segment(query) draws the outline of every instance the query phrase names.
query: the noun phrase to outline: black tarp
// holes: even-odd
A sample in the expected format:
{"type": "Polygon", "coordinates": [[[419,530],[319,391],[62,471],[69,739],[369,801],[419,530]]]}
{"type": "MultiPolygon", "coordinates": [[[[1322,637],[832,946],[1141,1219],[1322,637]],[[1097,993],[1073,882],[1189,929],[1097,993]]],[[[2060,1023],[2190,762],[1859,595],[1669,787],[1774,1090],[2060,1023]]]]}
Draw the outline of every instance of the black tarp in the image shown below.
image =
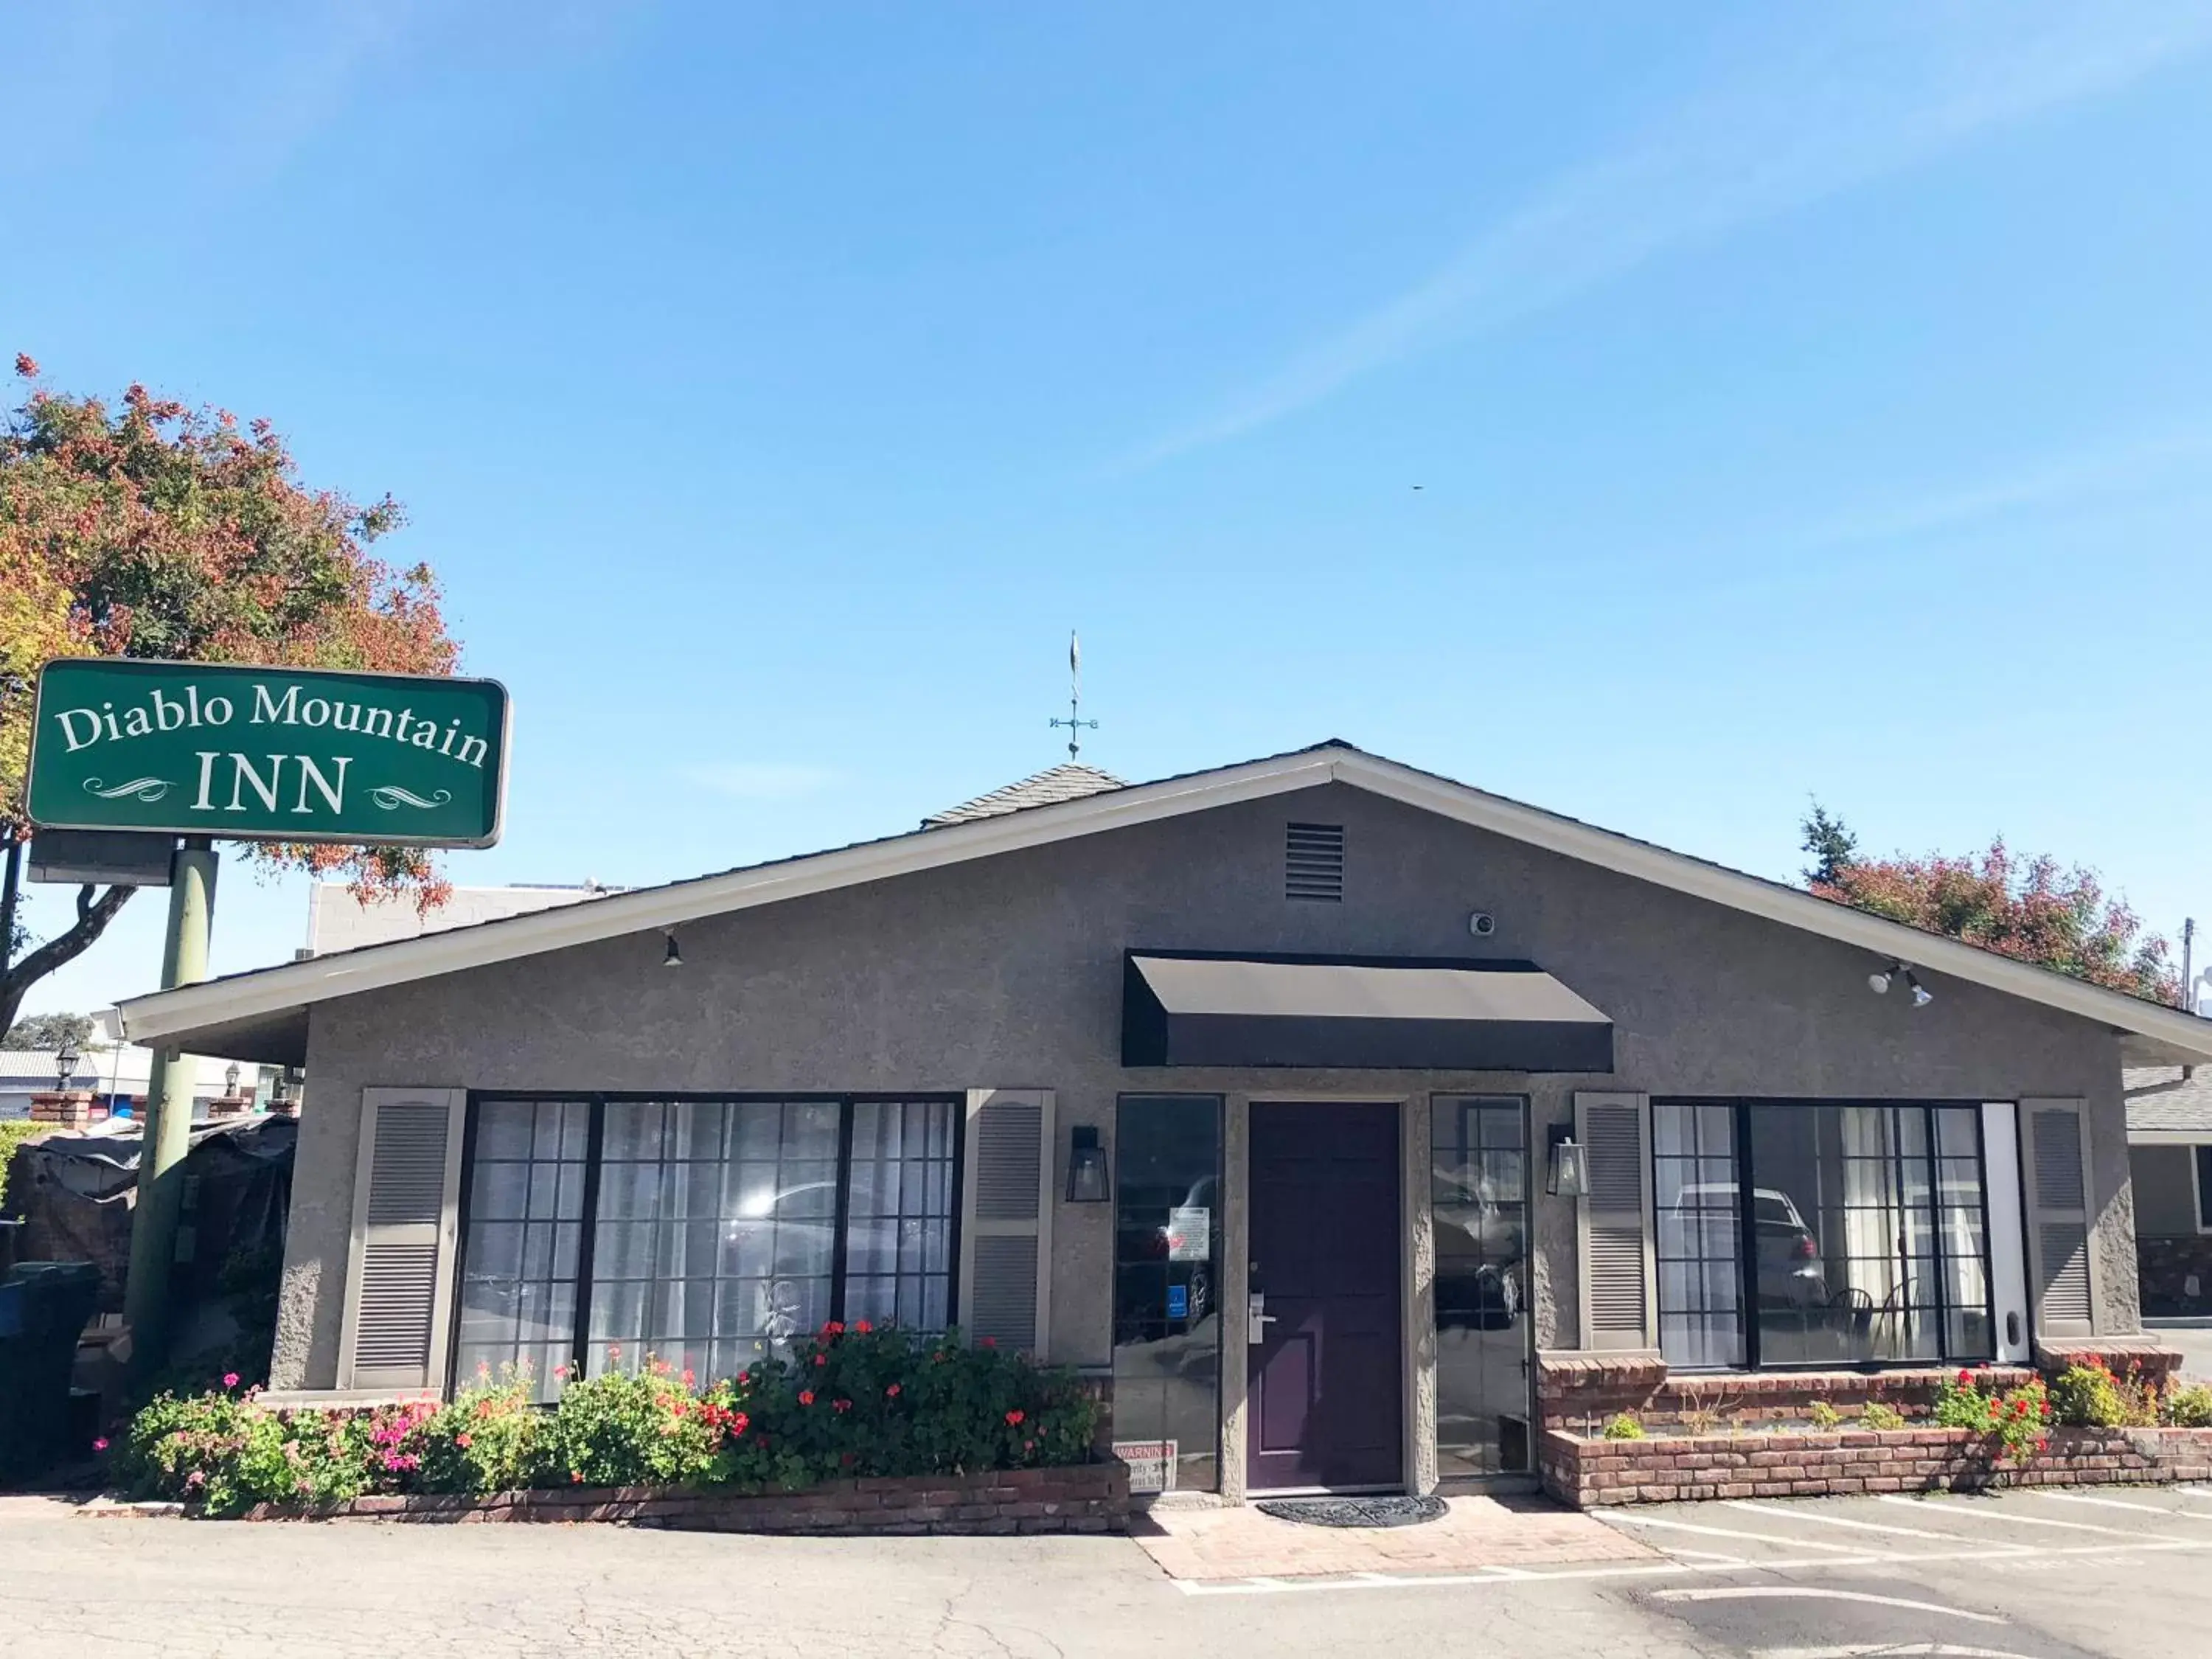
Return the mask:
{"type": "MultiPolygon", "coordinates": [[[[5,1213],[25,1224],[0,1229],[0,1269],[20,1260],[90,1261],[100,1270],[99,1311],[120,1312],[128,1265],[141,1141],[137,1123],[112,1121],[89,1132],[56,1134],[18,1146],[7,1180],[5,1213]]],[[[297,1121],[289,1116],[252,1116],[194,1124],[185,1167],[179,1261],[172,1292],[184,1308],[214,1299],[222,1267],[233,1255],[281,1250],[289,1207],[297,1121]]]]}

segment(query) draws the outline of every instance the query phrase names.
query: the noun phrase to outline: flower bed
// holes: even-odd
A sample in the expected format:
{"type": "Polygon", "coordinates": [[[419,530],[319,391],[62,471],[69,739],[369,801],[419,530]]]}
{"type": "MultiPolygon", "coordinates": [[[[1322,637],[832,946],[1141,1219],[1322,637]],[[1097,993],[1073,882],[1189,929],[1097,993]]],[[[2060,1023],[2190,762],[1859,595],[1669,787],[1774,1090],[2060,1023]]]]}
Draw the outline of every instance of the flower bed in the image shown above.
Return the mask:
{"type": "MultiPolygon", "coordinates": [[[[647,1358],[636,1370],[568,1380],[550,1410],[532,1406],[529,1376],[483,1375],[449,1403],[425,1398],[368,1408],[282,1410],[263,1405],[253,1389],[156,1400],[133,1419],[113,1457],[117,1486],[131,1498],[174,1500],[211,1517],[270,1510],[325,1515],[389,1499],[395,1512],[495,1510],[567,1519],[614,1502],[604,1493],[652,1492],[655,1519],[713,1514],[714,1525],[748,1512],[771,1522],[803,1493],[800,1507],[882,1519],[884,1500],[859,1501],[866,1482],[907,1481],[920,1496],[900,1510],[990,1510],[964,1520],[1020,1522],[1049,1517],[1000,1510],[1032,1499],[973,1495],[1005,1487],[1007,1476],[1092,1468],[1098,1405],[1071,1372],[1042,1370],[1018,1355],[860,1324],[828,1326],[786,1359],[766,1359],[734,1378],[705,1385],[647,1358]],[[811,1501],[835,1492],[850,1501],[826,1506],[811,1501]]],[[[903,1514],[890,1524],[931,1527],[956,1516],[903,1514]]]]}
{"type": "Polygon", "coordinates": [[[1993,1455],[1989,1437],[1972,1429],[1917,1428],[1893,1431],[1662,1437],[1634,1441],[1590,1438],[1553,1429],[1541,1436],[1538,1462],[1545,1491],[1577,1508],[1705,1499],[1979,1490],[2002,1486],[2163,1483],[2212,1480],[2212,1429],[2109,1429],[2053,1426],[2045,1434],[2045,1446],[2024,1463],[1993,1455]]]}

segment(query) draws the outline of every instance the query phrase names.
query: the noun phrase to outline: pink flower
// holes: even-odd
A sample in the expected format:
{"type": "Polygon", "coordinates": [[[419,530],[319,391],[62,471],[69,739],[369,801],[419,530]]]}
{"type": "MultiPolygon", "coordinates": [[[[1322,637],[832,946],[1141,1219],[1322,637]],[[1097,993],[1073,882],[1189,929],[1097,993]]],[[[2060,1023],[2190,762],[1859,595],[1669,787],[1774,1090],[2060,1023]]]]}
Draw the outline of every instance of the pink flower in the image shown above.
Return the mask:
{"type": "Polygon", "coordinates": [[[1023,1411],[1017,1409],[1008,1411],[1005,1416],[1005,1421],[1010,1425],[1018,1426],[1024,1421],[1025,1414],[1023,1411]]]}
{"type": "Polygon", "coordinates": [[[104,1453],[109,1449],[109,1441],[105,1437],[99,1437],[94,1439],[92,1444],[93,1450],[96,1453],[104,1453]]]}
{"type": "Polygon", "coordinates": [[[902,1393],[902,1385],[896,1382],[889,1385],[885,1392],[887,1397],[895,1398],[902,1393]]]}
{"type": "Polygon", "coordinates": [[[223,1386],[228,1389],[235,1389],[240,1382],[240,1375],[234,1371],[226,1373],[222,1379],[223,1386]]]}
{"type": "Polygon", "coordinates": [[[466,1449],[472,1444],[471,1436],[465,1432],[459,1432],[453,1437],[454,1443],[459,1449],[466,1449]]]}

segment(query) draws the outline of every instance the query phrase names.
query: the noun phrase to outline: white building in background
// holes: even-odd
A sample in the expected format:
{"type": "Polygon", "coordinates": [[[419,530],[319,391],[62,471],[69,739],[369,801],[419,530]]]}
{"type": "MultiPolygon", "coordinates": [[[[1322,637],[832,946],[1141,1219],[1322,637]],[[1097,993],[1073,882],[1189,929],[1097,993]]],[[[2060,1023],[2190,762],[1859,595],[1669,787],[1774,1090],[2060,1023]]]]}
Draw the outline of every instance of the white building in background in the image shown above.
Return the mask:
{"type": "Polygon", "coordinates": [[[624,890],[587,881],[580,885],[526,884],[509,886],[453,886],[447,903],[421,915],[410,901],[398,898],[362,904],[343,884],[319,881],[311,887],[307,937],[301,957],[322,956],[580,902],[624,890]]]}
{"type": "MultiPolygon", "coordinates": [[[[82,1046],[68,1087],[93,1092],[96,1108],[109,1109],[143,1100],[149,1085],[154,1051],[148,1047],[118,1042],[116,1011],[108,1008],[94,1014],[94,1033],[82,1046]]],[[[0,1050],[0,1121],[29,1116],[32,1095],[55,1090],[58,1079],[54,1050],[0,1050]]],[[[204,1115],[210,1103],[228,1094],[233,1062],[222,1059],[186,1056],[197,1068],[193,1089],[195,1116],[204,1115]]],[[[265,1076],[273,1076],[276,1069],[247,1063],[238,1067],[240,1091],[259,1097],[266,1094],[265,1076]]]]}

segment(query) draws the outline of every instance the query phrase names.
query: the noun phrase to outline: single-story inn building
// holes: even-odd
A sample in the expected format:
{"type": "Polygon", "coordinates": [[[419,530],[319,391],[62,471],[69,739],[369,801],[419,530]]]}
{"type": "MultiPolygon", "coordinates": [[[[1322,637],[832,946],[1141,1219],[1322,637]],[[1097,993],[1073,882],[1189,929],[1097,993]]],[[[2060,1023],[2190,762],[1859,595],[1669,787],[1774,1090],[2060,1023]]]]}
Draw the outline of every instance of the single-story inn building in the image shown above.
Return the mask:
{"type": "Polygon", "coordinates": [[[1139,786],[1066,765],[936,817],[912,834],[217,979],[125,1004],[132,1039],[307,1069],[273,1382],[295,1398],[449,1389],[483,1364],[602,1369],[650,1353],[719,1376],[833,1317],[960,1329],[1085,1370],[1109,1395],[1113,1437],[1149,1484],[1219,1492],[1413,1489],[1527,1477],[1541,1429],[1586,1421],[1594,1399],[1683,1386],[1801,1406],[2092,1341],[2124,1350],[2141,1331],[2123,1068],[2212,1061],[2212,1022],[1932,935],[1333,743],[1139,786]]]}

